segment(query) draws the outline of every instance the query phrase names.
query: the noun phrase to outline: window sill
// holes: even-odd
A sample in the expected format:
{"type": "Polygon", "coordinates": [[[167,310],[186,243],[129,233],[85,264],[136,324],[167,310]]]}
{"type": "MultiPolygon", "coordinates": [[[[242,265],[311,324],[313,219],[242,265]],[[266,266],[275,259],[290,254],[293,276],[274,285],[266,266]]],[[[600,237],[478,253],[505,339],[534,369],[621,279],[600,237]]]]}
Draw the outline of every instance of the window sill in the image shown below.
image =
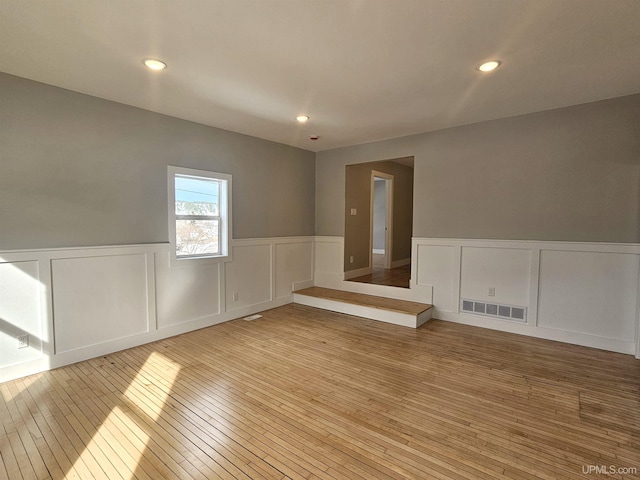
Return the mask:
{"type": "Polygon", "coordinates": [[[212,255],[210,256],[206,255],[200,256],[178,257],[173,253],[170,257],[170,267],[191,266],[206,265],[210,264],[225,263],[232,261],[231,255],[212,255]]]}

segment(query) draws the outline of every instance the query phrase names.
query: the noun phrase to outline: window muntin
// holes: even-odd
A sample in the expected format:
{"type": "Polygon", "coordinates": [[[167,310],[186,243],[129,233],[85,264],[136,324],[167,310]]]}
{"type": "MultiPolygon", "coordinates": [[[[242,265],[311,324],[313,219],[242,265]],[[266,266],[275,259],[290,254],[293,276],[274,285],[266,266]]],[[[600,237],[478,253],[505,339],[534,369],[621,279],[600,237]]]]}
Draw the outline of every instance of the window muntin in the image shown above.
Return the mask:
{"type": "Polygon", "coordinates": [[[220,208],[219,195],[221,181],[212,179],[175,174],[175,184],[176,254],[177,258],[205,255],[220,255],[220,208]]]}
{"type": "Polygon", "coordinates": [[[170,231],[174,252],[173,258],[177,259],[226,257],[228,252],[228,241],[230,234],[230,175],[173,167],[169,167],[170,203],[170,231]]]}

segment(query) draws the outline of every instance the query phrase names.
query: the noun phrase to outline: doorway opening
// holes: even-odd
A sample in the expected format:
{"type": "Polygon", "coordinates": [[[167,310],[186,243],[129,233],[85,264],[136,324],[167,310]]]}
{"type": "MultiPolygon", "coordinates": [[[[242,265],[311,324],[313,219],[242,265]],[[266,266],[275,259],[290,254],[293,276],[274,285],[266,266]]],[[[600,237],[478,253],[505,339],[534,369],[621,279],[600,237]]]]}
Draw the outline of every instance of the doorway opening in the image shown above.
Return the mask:
{"type": "Polygon", "coordinates": [[[413,209],[413,157],[349,165],[346,167],[345,190],[346,195],[345,214],[345,247],[344,256],[345,280],[404,288],[409,288],[411,271],[411,248],[413,209]]]}
{"type": "Polygon", "coordinates": [[[371,218],[371,230],[370,234],[372,247],[371,256],[371,262],[372,268],[377,268],[390,269],[392,261],[393,225],[393,198],[394,176],[383,172],[374,171],[371,172],[371,200],[370,204],[371,218]]]}

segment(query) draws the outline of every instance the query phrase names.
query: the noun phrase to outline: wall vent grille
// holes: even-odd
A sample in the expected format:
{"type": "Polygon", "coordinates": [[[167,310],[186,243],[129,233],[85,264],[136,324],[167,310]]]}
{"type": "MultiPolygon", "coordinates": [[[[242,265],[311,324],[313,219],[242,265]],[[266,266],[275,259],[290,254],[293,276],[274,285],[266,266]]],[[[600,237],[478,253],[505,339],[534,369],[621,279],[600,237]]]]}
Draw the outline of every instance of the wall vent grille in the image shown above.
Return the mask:
{"type": "Polygon", "coordinates": [[[526,317],[527,311],[526,307],[493,303],[486,302],[467,299],[462,299],[461,306],[463,312],[479,315],[490,316],[526,323],[526,317]]]}

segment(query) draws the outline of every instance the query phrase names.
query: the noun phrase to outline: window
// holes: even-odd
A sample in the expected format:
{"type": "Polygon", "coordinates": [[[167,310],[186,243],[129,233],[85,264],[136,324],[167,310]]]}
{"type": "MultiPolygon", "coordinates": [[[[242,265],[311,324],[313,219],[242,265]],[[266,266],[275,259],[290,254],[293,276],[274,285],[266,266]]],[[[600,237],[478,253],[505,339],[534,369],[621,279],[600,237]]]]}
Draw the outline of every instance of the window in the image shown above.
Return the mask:
{"type": "Polygon", "coordinates": [[[231,237],[230,205],[231,195],[231,175],[169,166],[168,170],[169,204],[169,221],[170,239],[173,249],[172,258],[178,259],[199,258],[224,258],[228,256],[228,244],[231,237]]]}

